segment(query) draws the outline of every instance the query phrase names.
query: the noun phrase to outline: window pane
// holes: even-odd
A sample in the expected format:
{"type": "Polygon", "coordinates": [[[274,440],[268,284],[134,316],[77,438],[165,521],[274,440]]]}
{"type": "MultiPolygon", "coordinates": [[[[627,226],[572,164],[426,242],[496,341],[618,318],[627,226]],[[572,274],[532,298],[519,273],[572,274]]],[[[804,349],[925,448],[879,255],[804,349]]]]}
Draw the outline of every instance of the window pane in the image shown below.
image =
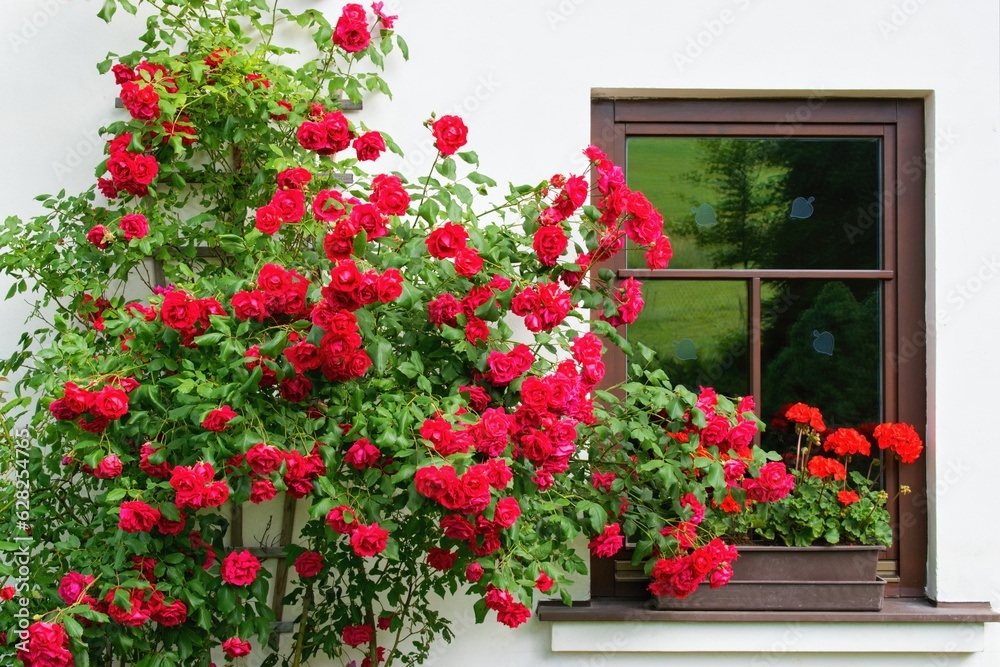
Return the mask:
{"type": "MultiPolygon", "coordinates": [[[[665,233],[670,236],[674,251],[671,268],[879,269],[881,264],[881,147],[879,138],[779,138],[757,139],[728,138],[630,137],[626,145],[627,185],[644,193],[664,216],[665,233]]],[[[645,266],[641,252],[628,252],[630,269],[645,266]]]]}
{"type": "Polygon", "coordinates": [[[639,341],[656,351],[658,364],[667,374],[673,384],[681,384],[697,392],[699,386],[711,386],[728,395],[749,393],[747,285],[745,281],[646,280],[642,289],[646,304],[637,321],[628,327],[627,336],[631,342],[639,341]]]}
{"type": "MultiPolygon", "coordinates": [[[[781,282],[765,281],[762,285],[762,404],[761,417],[767,425],[790,403],[803,402],[820,409],[829,428],[844,426],[854,427],[880,421],[882,400],[881,381],[882,353],[880,284],[875,281],[824,281],[790,280],[781,282]]],[[[778,449],[795,435],[770,427],[761,440],[766,449],[778,449]]]]}

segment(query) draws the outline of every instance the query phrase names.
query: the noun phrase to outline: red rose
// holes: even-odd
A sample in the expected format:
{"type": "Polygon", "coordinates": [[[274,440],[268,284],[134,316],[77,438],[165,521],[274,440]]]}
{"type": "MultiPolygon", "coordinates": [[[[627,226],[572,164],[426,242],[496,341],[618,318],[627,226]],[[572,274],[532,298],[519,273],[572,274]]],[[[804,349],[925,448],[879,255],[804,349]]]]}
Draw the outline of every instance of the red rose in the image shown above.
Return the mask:
{"type": "Polygon", "coordinates": [[[455,258],[455,268],[458,275],[469,278],[473,277],[481,271],[483,267],[483,259],[475,249],[467,247],[459,250],[455,258]]]}
{"type": "Polygon", "coordinates": [[[255,228],[262,233],[268,235],[273,235],[279,230],[283,221],[281,212],[277,206],[273,203],[269,203],[257,209],[255,216],[255,228]]]}
{"type": "Polygon", "coordinates": [[[120,507],[120,517],[118,527],[127,532],[150,532],[160,519],[160,514],[158,510],[141,501],[124,501],[120,507]]]}
{"type": "Polygon", "coordinates": [[[345,14],[341,16],[336,25],[332,39],[335,44],[351,54],[362,51],[370,45],[371,37],[365,20],[359,21],[352,20],[346,13],[347,8],[352,6],[348,4],[345,8],[345,14]]]}
{"type": "Polygon", "coordinates": [[[370,131],[360,135],[355,139],[353,146],[357,154],[358,161],[375,161],[386,149],[386,144],[381,134],[377,131],[370,131]]]}
{"type": "Polygon", "coordinates": [[[541,572],[536,579],[535,585],[538,590],[543,593],[547,593],[555,585],[555,581],[544,572],[541,572]]]}
{"type": "Polygon", "coordinates": [[[467,565],[465,575],[468,582],[479,582],[485,571],[481,564],[474,562],[467,565]]]}
{"type": "Polygon", "coordinates": [[[124,239],[127,241],[144,238],[149,233],[149,226],[147,218],[141,214],[128,214],[123,216],[119,221],[119,227],[123,233],[124,239]]]}
{"type": "Polygon", "coordinates": [[[568,245],[568,237],[561,226],[543,226],[536,231],[533,238],[533,248],[541,264],[545,266],[554,266],[568,245]]]}
{"type": "Polygon", "coordinates": [[[209,507],[218,507],[225,503],[228,499],[230,491],[227,481],[222,480],[205,485],[204,490],[204,506],[209,507]]]}
{"type": "Polygon", "coordinates": [[[617,523],[612,523],[607,525],[601,535],[594,537],[589,543],[589,548],[593,556],[605,558],[615,555],[624,545],[624,537],[621,533],[621,526],[617,523]]]}
{"type": "Polygon", "coordinates": [[[128,627],[140,627],[149,620],[150,612],[145,603],[145,599],[150,591],[139,589],[132,589],[129,593],[129,605],[128,609],[120,607],[113,602],[117,588],[112,588],[104,598],[108,605],[108,614],[115,622],[128,627]]]}
{"type": "Polygon", "coordinates": [[[198,302],[185,292],[178,290],[167,293],[164,297],[160,312],[161,319],[166,326],[181,331],[191,329],[198,320],[201,314],[201,308],[198,302]]]}
{"type": "Polygon", "coordinates": [[[94,472],[95,477],[103,479],[111,479],[122,475],[123,466],[121,461],[117,455],[111,454],[101,460],[94,472]]]}
{"type": "Polygon", "coordinates": [[[201,426],[207,430],[218,432],[225,431],[229,422],[238,415],[231,409],[229,405],[224,405],[221,407],[210,411],[202,421],[201,426]]]}
{"type": "Polygon", "coordinates": [[[100,417],[104,417],[110,420],[114,420],[119,419],[127,413],[129,400],[127,393],[114,386],[108,385],[103,388],[93,396],[93,403],[91,407],[91,412],[100,417]]]}
{"type": "Polygon", "coordinates": [[[239,552],[230,552],[221,563],[220,572],[223,582],[238,586],[248,586],[254,582],[261,567],[260,561],[247,550],[239,552]]]}
{"type": "Polygon", "coordinates": [[[276,191],[268,205],[274,207],[282,223],[295,223],[300,221],[305,213],[304,202],[304,193],[297,189],[283,190],[276,191]]]}
{"type": "Polygon", "coordinates": [[[179,512],[179,520],[175,521],[172,521],[166,518],[161,514],[160,520],[157,524],[157,529],[165,535],[178,535],[184,528],[186,524],[186,518],[183,512],[179,512]]]}
{"type": "Polygon", "coordinates": [[[388,531],[379,527],[379,524],[376,522],[369,525],[359,524],[351,536],[350,541],[353,550],[358,556],[367,557],[373,556],[381,552],[386,548],[387,540],[389,535],[388,531]]]}
{"type": "Polygon", "coordinates": [[[293,565],[300,578],[308,578],[313,577],[320,573],[323,567],[323,558],[320,553],[311,551],[305,551],[296,558],[293,565]]]}
{"type": "Polygon", "coordinates": [[[364,470],[375,465],[381,457],[379,449],[370,443],[366,438],[362,438],[351,445],[345,455],[345,462],[358,470],[364,470]]]}
{"type": "Polygon", "coordinates": [[[515,628],[527,621],[531,615],[531,611],[522,603],[516,602],[497,612],[497,620],[501,623],[511,628],[515,628]]]}
{"type": "Polygon", "coordinates": [[[380,211],[387,215],[405,215],[411,200],[410,196],[403,187],[401,180],[397,176],[381,174],[372,179],[372,192],[369,198],[370,202],[375,204],[380,211]]]}
{"type": "Polygon", "coordinates": [[[277,490],[273,483],[268,479],[261,479],[252,481],[250,499],[252,503],[257,504],[271,500],[277,495],[277,490]]]}
{"type": "Polygon", "coordinates": [[[452,115],[445,115],[433,122],[432,127],[432,132],[435,139],[435,145],[441,154],[448,156],[453,154],[467,142],[467,128],[460,117],[452,115]]]}
{"type": "Polygon", "coordinates": [[[249,655],[251,651],[251,646],[248,641],[242,640],[237,637],[231,637],[223,642],[221,646],[228,657],[233,658],[249,655]]]}
{"type": "Polygon", "coordinates": [[[60,420],[72,420],[78,417],[79,413],[70,408],[64,399],[56,399],[49,404],[48,409],[55,419],[60,420]]]}
{"type": "Polygon", "coordinates": [[[303,401],[308,397],[312,390],[313,386],[311,381],[306,376],[298,376],[294,377],[286,377],[281,380],[279,387],[279,391],[284,399],[294,403],[298,403],[303,401]]]}
{"type": "Polygon", "coordinates": [[[80,602],[84,599],[88,587],[93,583],[95,578],[91,575],[87,575],[74,571],[70,571],[61,578],[58,588],[58,593],[60,597],[66,605],[74,605],[80,602]]]}
{"type": "Polygon", "coordinates": [[[507,529],[514,525],[521,514],[521,510],[516,498],[510,497],[499,499],[497,503],[494,515],[494,522],[502,528],[507,529]]]}
{"type": "Polygon", "coordinates": [[[672,248],[668,237],[660,235],[644,255],[646,262],[647,269],[662,269],[667,268],[672,257],[672,248]]]}
{"type": "Polygon", "coordinates": [[[374,628],[369,625],[348,625],[342,631],[342,639],[345,644],[355,647],[370,643],[375,634],[374,628]]]}
{"type": "Polygon", "coordinates": [[[453,258],[457,256],[460,250],[465,249],[468,239],[468,233],[461,225],[451,222],[446,222],[441,226],[434,229],[425,240],[426,245],[431,256],[438,259],[453,258]]]}
{"type": "Polygon", "coordinates": [[[168,605],[162,605],[162,603],[152,612],[150,617],[154,621],[159,623],[165,627],[173,627],[181,624],[186,621],[188,613],[188,609],[183,601],[177,599],[168,605]]]}
{"type": "Polygon", "coordinates": [[[331,509],[326,518],[326,522],[329,527],[336,532],[342,534],[352,534],[357,528],[359,524],[356,520],[354,513],[348,506],[342,505],[331,509]]]}
{"type": "Polygon", "coordinates": [[[89,230],[87,237],[88,242],[100,249],[106,249],[114,240],[114,236],[106,226],[102,225],[96,225],[89,230]]]}
{"type": "Polygon", "coordinates": [[[293,189],[300,190],[312,180],[312,173],[306,169],[301,167],[297,167],[284,170],[277,175],[276,181],[279,188],[283,190],[288,190],[293,189]]]}
{"type": "Polygon", "coordinates": [[[295,136],[302,147],[308,150],[319,151],[328,148],[326,130],[322,124],[314,121],[306,120],[300,125],[295,136]]]}
{"type": "Polygon", "coordinates": [[[69,638],[62,624],[39,622],[32,623],[26,630],[27,640],[18,644],[17,657],[27,666],[36,667],[71,667],[75,664],[73,655],[69,650],[69,638]]]}
{"type": "Polygon", "coordinates": [[[400,272],[396,269],[391,268],[386,270],[383,274],[379,275],[376,283],[377,299],[382,303],[389,303],[395,300],[401,296],[403,291],[403,278],[400,272]]]}
{"type": "MultiPolygon", "coordinates": [[[[16,589],[12,586],[7,586],[0,589],[0,602],[4,602],[13,599],[16,593],[16,589]]],[[[68,602],[65,604],[73,604],[73,602],[68,602]]]]}
{"type": "Polygon", "coordinates": [[[452,568],[457,558],[458,554],[447,549],[434,547],[429,550],[427,558],[427,562],[430,567],[439,571],[446,572],[452,568]]]}

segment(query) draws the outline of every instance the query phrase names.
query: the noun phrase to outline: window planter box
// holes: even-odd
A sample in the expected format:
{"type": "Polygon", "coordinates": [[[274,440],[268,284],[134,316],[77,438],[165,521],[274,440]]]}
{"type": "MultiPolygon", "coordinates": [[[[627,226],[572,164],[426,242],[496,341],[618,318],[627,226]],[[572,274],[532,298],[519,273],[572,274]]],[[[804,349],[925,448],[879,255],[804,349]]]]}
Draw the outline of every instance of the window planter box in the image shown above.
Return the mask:
{"type": "Polygon", "coordinates": [[[739,557],[733,564],[733,577],[727,585],[713,590],[705,583],[685,599],[654,595],[653,607],[660,610],[782,611],[793,610],[836,611],[880,611],[882,606],[885,581],[877,576],[878,555],[884,548],[876,546],[789,547],[783,546],[739,546],[739,557]]]}

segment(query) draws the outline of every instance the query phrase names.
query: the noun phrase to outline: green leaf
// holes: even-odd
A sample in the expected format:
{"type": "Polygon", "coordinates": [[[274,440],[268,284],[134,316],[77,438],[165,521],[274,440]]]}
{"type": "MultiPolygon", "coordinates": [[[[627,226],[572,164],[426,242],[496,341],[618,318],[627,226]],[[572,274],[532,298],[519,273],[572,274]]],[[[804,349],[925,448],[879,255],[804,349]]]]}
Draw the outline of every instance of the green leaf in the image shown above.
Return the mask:
{"type": "Polygon", "coordinates": [[[116,0],[105,0],[104,5],[98,13],[98,17],[99,17],[106,22],[110,22],[117,9],[117,5],[116,0]]]}
{"type": "Polygon", "coordinates": [[[65,614],[62,619],[66,632],[71,638],[78,639],[82,637],[84,630],[83,626],[71,616],[73,615],[65,614]]]}
{"type": "Polygon", "coordinates": [[[479,160],[477,153],[474,151],[466,151],[462,152],[458,152],[457,154],[460,159],[469,164],[473,164],[478,166],[479,160]]]}
{"type": "Polygon", "coordinates": [[[126,495],[126,489],[122,488],[116,488],[109,491],[106,497],[106,501],[109,503],[114,503],[119,501],[123,499],[126,495]]]}
{"type": "Polygon", "coordinates": [[[227,613],[236,608],[236,597],[235,592],[229,585],[223,585],[217,590],[216,597],[219,610],[223,613],[227,613]]]}

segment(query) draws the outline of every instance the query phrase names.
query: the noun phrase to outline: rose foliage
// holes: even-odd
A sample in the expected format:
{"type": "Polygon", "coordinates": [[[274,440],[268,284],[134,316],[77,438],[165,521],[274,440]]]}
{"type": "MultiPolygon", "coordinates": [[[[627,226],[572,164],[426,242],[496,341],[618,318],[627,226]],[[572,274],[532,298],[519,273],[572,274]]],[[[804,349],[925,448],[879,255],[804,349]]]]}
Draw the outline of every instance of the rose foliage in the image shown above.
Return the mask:
{"type": "MultiPolygon", "coordinates": [[[[725,584],[736,554],[702,518],[730,497],[734,480],[754,480],[761,502],[780,497],[786,476],[751,443],[758,426],[751,402],[672,386],[644,347],[631,348],[616,329],[634,321],[643,307],[641,285],[598,266],[629,243],[655,269],[671,259],[660,215],[598,148],[587,147],[588,173],[556,175],[542,183],[502,188],[480,171],[473,129],[455,115],[425,121],[438,151],[429,174],[415,179],[379,168],[397,144],[340,103],[389,92],[381,73],[384,59],[407,50],[381,6],[346,5],[336,19],[254,0],[153,2],[141,50],[112,56],[98,66],[124,103],[125,116],[101,128],[109,141],[90,190],[39,197],[45,212],[32,220],[6,219],[0,269],[16,281],[13,293],[35,289],[42,320],[3,367],[24,377],[2,408],[8,446],[14,423],[30,423],[31,447],[21,487],[3,477],[4,533],[0,578],[11,596],[0,602],[0,652],[30,665],[206,665],[264,650],[267,664],[295,664],[321,654],[369,663],[420,663],[435,639],[453,636],[431,599],[462,590],[477,614],[514,628],[529,619],[535,590],[569,599],[567,582],[587,573],[588,557],[613,557],[629,539],[664,593],[680,595],[697,583],[725,584]],[[309,508],[285,553],[291,579],[283,602],[295,611],[292,650],[281,653],[273,630],[275,582],[255,546],[273,546],[275,533],[233,539],[235,511],[280,513],[289,498],[309,508]],[[604,383],[606,345],[620,345],[631,360],[629,382],[613,389],[604,383]],[[292,68],[279,37],[311,45],[302,65],[292,68]],[[24,565],[12,556],[23,542],[32,547],[24,565]],[[30,628],[15,615],[28,609],[30,628]]],[[[125,0],[106,0],[102,16],[136,8],[125,0]]],[[[14,467],[13,447],[5,448],[5,472],[14,467]]]]}

